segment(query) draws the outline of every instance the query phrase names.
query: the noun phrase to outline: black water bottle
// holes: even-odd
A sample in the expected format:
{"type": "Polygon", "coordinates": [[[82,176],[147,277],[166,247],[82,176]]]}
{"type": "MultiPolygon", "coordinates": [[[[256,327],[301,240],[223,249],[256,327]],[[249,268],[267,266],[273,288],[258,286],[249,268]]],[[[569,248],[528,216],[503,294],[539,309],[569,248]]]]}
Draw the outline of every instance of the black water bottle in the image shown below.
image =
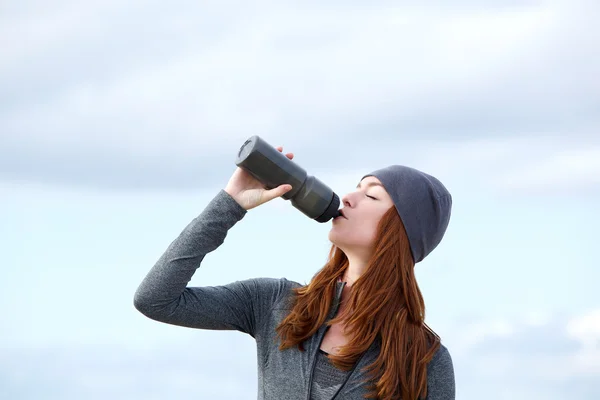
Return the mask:
{"type": "Polygon", "coordinates": [[[263,184],[269,190],[284,184],[290,184],[293,188],[281,196],[286,200],[291,200],[292,205],[307,216],[321,223],[326,222],[340,215],[338,209],[340,202],[338,195],[329,187],[313,176],[308,176],[306,171],[258,136],[256,135],[248,139],[241,147],[237,155],[235,164],[249,173],[263,184]]]}

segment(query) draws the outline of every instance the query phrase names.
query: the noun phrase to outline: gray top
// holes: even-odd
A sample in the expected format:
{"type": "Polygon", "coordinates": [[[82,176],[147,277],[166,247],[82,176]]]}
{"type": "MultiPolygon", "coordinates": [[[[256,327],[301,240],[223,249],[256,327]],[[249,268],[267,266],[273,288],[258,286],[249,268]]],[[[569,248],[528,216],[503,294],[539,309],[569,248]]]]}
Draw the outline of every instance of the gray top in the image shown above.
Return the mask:
{"type": "Polygon", "coordinates": [[[314,372],[311,396],[311,400],[331,400],[335,394],[344,382],[346,377],[349,372],[336,368],[327,357],[327,353],[320,349],[319,348],[314,372]]]}
{"type": "MultiPolygon", "coordinates": [[[[291,305],[291,289],[302,286],[298,283],[282,278],[257,278],[239,281],[220,286],[186,287],[206,255],[220,246],[224,241],[228,231],[248,213],[226,191],[220,190],[199,215],[191,221],[171,243],[140,284],[134,296],[134,307],[148,317],[161,322],[198,329],[223,330],[237,330],[248,334],[256,340],[258,364],[258,400],[310,400],[310,391],[319,348],[326,329],[325,324],[310,338],[303,343],[305,351],[300,351],[297,347],[279,351],[275,328],[289,312],[291,305]]],[[[428,400],[455,400],[454,372],[451,357],[447,349],[442,345],[428,366],[428,400]]],[[[348,374],[335,396],[336,400],[362,400],[368,392],[361,380],[367,378],[361,370],[376,360],[380,347],[376,340],[357,362],[355,369],[348,374]]],[[[328,319],[332,318],[337,312],[344,282],[338,282],[337,292],[328,319]]]]}

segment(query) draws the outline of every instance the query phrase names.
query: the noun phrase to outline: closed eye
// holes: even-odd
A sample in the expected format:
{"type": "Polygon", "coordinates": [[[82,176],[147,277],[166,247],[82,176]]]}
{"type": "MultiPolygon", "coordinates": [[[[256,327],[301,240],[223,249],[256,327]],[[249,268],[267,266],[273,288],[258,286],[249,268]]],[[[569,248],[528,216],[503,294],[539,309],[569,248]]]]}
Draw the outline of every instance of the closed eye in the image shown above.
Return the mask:
{"type": "Polygon", "coordinates": [[[371,196],[367,195],[366,196],[372,199],[377,200],[377,199],[371,196]]]}

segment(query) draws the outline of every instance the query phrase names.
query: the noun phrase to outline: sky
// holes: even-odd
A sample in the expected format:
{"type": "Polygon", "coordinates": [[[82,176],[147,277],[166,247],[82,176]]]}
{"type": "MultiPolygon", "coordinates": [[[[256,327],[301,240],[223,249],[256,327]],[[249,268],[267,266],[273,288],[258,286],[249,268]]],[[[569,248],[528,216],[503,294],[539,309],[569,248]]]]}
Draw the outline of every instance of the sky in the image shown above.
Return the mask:
{"type": "MultiPolygon", "coordinates": [[[[296,155],[293,161],[341,195],[351,192],[364,174],[392,164],[409,165],[438,177],[453,195],[452,218],[442,243],[415,269],[426,304],[426,321],[439,335],[453,358],[458,400],[600,399],[600,270],[596,252],[600,214],[600,28],[596,23],[600,3],[591,0],[366,2],[218,1],[179,2],[55,1],[24,1],[2,4],[0,15],[0,268],[0,397],[14,399],[171,399],[192,396],[215,399],[256,399],[256,353],[253,338],[238,332],[204,331],[161,324],[144,317],[133,306],[134,291],[170,243],[229,181],[238,149],[253,134],[296,155]]],[[[282,198],[250,211],[228,233],[224,244],[205,258],[189,285],[217,285],[260,276],[307,282],[326,262],[330,224],[310,220],[282,198]]]]}

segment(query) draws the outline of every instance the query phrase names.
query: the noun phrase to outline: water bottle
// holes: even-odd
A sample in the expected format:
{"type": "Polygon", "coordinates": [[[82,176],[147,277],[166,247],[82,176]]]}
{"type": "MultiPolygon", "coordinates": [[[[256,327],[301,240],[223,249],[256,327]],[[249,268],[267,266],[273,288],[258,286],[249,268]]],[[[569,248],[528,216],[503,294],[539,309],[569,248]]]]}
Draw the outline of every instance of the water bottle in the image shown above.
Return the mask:
{"type": "Polygon", "coordinates": [[[270,190],[283,184],[290,184],[293,188],[281,196],[286,200],[291,200],[291,204],[297,209],[310,218],[322,223],[330,220],[341,215],[338,209],[340,202],[338,195],[329,187],[313,176],[308,176],[306,171],[257,135],[253,135],[243,144],[238,152],[235,164],[246,171],[262,183],[270,190]]]}

